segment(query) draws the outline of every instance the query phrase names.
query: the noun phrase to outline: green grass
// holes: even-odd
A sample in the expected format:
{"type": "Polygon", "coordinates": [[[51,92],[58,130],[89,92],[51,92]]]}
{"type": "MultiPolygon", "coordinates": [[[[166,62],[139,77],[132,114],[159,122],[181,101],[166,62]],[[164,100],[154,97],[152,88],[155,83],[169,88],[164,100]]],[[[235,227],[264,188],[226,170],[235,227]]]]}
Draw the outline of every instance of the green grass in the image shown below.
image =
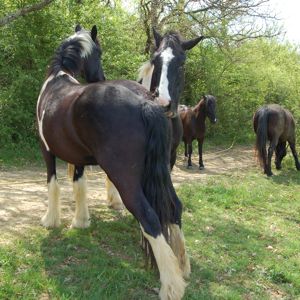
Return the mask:
{"type": "MultiPolygon", "coordinates": [[[[282,170],[270,179],[253,169],[246,173],[231,176],[219,175],[197,183],[183,185],[178,189],[178,193],[184,204],[183,225],[188,251],[191,257],[192,272],[184,299],[300,299],[300,173],[295,171],[292,160],[288,158],[282,170]]],[[[7,243],[0,246],[0,299],[157,299],[156,289],[160,286],[157,271],[146,269],[142,252],[139,246],[140,233],[138,224],[130,214],[121,215],[101,206],[100,208],[92,212],[92,226],[85,230],[68,229],[64,224],[58,229],[49,231],[39,227],[35,227],[16,236],[6,234],[7,243]]]]}

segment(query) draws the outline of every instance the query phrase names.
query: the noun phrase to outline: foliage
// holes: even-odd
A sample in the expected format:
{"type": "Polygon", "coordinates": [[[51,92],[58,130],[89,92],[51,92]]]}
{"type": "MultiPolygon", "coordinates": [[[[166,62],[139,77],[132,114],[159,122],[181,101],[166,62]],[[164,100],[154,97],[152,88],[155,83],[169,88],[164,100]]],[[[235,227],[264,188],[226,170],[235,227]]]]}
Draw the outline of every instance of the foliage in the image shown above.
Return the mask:
{"type": "MultiPolygon", "coordinates": [[[[234,137],[241,141],[248,141],[253,138],[252,117],[255,111],[261,106],[268,103],[277,103],[291,110],[299,124],[299,111],[300,57],[297,48],[289,44],[280,44],[275,40],[261,39],[241,44],[240,47],[218,48],[208,42],[204,43],[201,47],[195,48],[189,54],[186,70],[186,86],[182,102],[193,105],[198,102],[202,94],[214,94],[218,99],[217,112],[219,121],[217,125],[212,128],[212,132],[227,138],[234,137]]],[[[298,125],[298,137],[300,137],[300,129],[298,125]]]]}
{"type": "MultiPolygon", "coordinates": [[[[144,32],[143,21],[136,14],[126,10],[120,5],[121,1],[80,1],[72,0],[66,1],[58,0],[43,9],[18,19],[1,28],[0,38],[0,157],[5,153],[13,153],[12,149],[26,147],[36,152],[38,144],[35,116],[35,108],[38,95],[43,82],[47,66],[55,50],[64,38],[73,33],[75,24],[80,23],[86,28],[91,28],[92,24],[97,24],[101,43],[104,53],[102,57],[105,74],[108,79],[136,79],[137,71],[142,62],[149,58],[143,52],[150,36],[144,32]]],[[[219,122],[214,126],[209,126],[208,135],[217,140],[235,140],[245,142],[253,141],[252,116],[257,108],[266,103],[276,102],[290,109],[300,125],[300,115],[299,102],[300,58],[299,49],[293,45],[264,38],[237,42],[232,42],[225,20],[214,28],[209,21],[209,14],[205,14],[203,21],[208,22],[211,31],[216,31],[221,25],[218,39],[206,39],[189,52],[185,68],[186,78],[185,90],[182,96],[182,103],[195,104],[203,93],[210,93],[216,96],[218,100],[217,110],[219,122]]],[[[181,31],[185,38],[194,37],[196,28],[193,19],[172,13],[167,9],[169,18],[165,29],[173,29],[181,31]]],[[[27,5],[37,3],[37,0],[19,1],[4,0],[0,6],[0,15],[4,16],[27,5]]],[[[176,9],[180,11],[180,6],[185,1],[179,1],[176,9]]],[[[300,139],[300,128],[298,124],[297,135],[300,139]]],[[[16,155],[22,151],[15,151],[16,155]]]]}

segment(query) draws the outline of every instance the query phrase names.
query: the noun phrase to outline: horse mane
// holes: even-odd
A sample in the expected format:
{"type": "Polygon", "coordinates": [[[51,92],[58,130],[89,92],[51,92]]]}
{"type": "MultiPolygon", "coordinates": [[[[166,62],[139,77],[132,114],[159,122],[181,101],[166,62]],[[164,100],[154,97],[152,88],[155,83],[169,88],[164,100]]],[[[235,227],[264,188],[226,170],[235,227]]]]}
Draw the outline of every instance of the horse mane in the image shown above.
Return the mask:
{"type": "Polygon", "coordinates": [[[47,74],[48,76],[52,75],[56,76],[59,71],[63,69],[64,70],[70,72],[73,74],[78,72],[81,64],[81,59],[86,57],[91,54],[94,44],[89,32],[84,30],[81,30],[68,38],[63,42],[55,52],[48,70],[47,74]]]}
{"type": "Polygon", "coordinates": [[[141,83],[145,87],[149,90],[150,90],[150,87],[152,75],[154,67],[154,65],[149,61],[147,61],[139,68],[138,73],[137,81],[141,83]],[[148,84],[145,82],[142,81],[149,81],[149,88],[147,88],[148,84]]]}

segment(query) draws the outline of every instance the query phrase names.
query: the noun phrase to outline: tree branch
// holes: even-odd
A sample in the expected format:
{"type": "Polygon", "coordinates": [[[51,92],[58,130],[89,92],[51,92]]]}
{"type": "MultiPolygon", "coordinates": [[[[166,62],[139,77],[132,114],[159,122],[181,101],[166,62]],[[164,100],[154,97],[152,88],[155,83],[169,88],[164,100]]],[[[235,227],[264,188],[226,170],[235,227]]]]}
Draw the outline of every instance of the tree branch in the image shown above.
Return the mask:
{"type": "Polygon", "coordinates": [[[32,12],[37,11],[42,9],[55,0],[43,0],[45,1],[28,6],[25,7],[7,15],[4,17],[0,19],[0,27],[4,26],[9,23],[13,21],[19,17],[22,17],[32,12]]]}

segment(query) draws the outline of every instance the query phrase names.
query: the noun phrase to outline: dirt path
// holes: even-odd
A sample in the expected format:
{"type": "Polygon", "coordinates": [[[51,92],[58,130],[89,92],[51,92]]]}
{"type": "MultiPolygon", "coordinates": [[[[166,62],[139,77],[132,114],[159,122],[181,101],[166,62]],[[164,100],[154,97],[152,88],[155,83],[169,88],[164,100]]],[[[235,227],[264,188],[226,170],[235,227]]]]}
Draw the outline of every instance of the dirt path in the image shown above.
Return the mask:
{"type": "MultiPolygon", "coordinates": [[[[26,228],[33,225],[39,225],[41,216],[45,213],[47,206],[47,198],[46,173],[45,168],[30,168],[25,170],[15,169],[0,171],[0,234],[20,234],[22,228],[26,228]]],[[[204,153],[204,163],[207,169],[199,171],[195,163],[192,169],[186,169],[186,163],[181,155],[179,157],[172,173],[173,182],[175,187],[184,182],[204,180],[210,176],[229,173],[242,172],[255,166],[253,150],[248,147],[238,147],[228,150],[219,150],[204,153]]],[[[106,206],[106,193],[104,183],[104,174],[97,166],[92,169],[87,168],[88,194],[88,202],[91,210],[101,205],[106,206]]],[[[74,203],[72,199],[72,184],[66,177],[66,169],[65,165],[59,165],[58,170],[59,183],[61,190],[62,212],[62,222],[69,225],[73,215],[74,207],[74,203]]],[[[192,162],[197,163],[197,158],[195,155],[192,162]]]]}

